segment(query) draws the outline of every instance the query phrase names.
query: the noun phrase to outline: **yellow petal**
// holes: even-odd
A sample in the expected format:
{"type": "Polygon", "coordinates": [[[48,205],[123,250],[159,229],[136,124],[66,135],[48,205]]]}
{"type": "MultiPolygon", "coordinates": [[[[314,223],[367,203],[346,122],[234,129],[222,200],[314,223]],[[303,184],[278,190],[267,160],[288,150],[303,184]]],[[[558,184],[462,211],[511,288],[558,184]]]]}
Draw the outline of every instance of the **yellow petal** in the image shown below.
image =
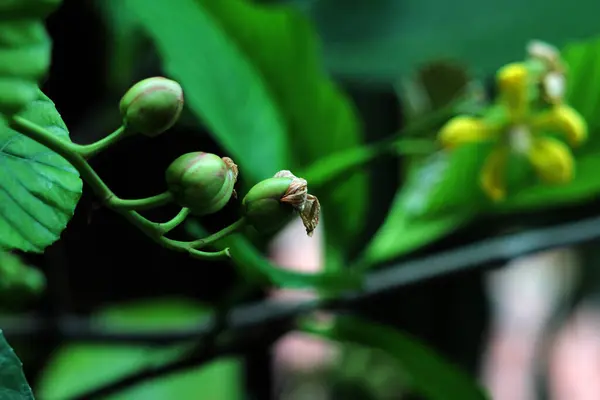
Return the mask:
{"type": "Polygon", "coordinates": [[[574,161],[571,152],[567,145],[557,139],[544,137],[537,137],[534,141],[528,154],[528,158],[540,179],[545,182],[551,184],[556,184],[567,183],[572,179],[574,171],[574,161]]]}
{"type": "Polygon", "coordinates": [[[480,142],[491,139],[496,130],[481,120],[477,118],[465,116],[457,116],[448,121],[441,129],[439,133],[438,138],[444,148],[454,148],[457,146],[468,143],[480,142]]]}
{"type": "Polygon", "coordinates": [[[533,130],[539,131],[554,132],[564,134],[570,145],[574,147],[579,145],[584,142],[587,137],[587,124],[585,120],[576,110],[569,106],[562,104],[554,106],[551,110],[536,115],[531,121],[530,125],[533,130]]]}
{"type": "Polygon", "coordinates": [[[497,84],[499,92],[500,100],[504,103],[508,110],[510,118],[515,123],[521,123],[528,111],[528,85],[529,75],[527,67],[522,63],[511,63],[501,68],[497,73],[497,84]]]}
{"type": "Polygon", "coordinates": [[[486,194],[494,201],[501,201],[506,197],[505,180],[505,173],[509,150],[505,145],[494,149],[487,158],[480,174],[480,184],[486,194]]]}

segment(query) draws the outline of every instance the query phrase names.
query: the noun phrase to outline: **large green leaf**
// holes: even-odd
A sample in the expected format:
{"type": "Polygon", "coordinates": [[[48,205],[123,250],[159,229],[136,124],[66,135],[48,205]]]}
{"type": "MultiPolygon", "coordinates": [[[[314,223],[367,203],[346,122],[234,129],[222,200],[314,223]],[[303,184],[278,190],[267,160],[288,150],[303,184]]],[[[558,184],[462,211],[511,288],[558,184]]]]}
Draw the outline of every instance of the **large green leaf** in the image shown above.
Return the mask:
{"type": "Polygon", "coordinates": [[[443,359],[433,351],[413,337],[389,327],[354,317],[336,317],[333,323],[316,323],[308,322],[302,325],[305,331],[336,341],[354,343],[382,350],[397,359],[405,373],[412,390],[430,400],[460,399],[465,400],[483,400],[489,398],[476,382],[456,367],[443,359]]]}
{"type": "MultiPolygon", "coordinates": [[[[183,356],[188,349],[188,345],[179,345],[162,349],[148,346],[130,346],[72,343],[59,348],[52,357],[42,375],[37,387],[41,398],[49,400],[68,398],[115,380],[124,375],[183,356]]],[[[192,400],[203,398],[218,400],[238,400],[243,398],[242,373],[241,364],[235,359],[227,358],[181,373],[147,381],[106,399],[109,400],[161,400],[165,399],[192,400]]],[[[187,328],[198,324],[207,310],[194,302],[176,299],[155,299],[151,301],[117,305],[101,312],[97,317],[97,322],[116,328],[150,331],[187,328]]]]}
{"type": "Polygon", "coordinates": [[[3,365],[0,369],[0,398],[4,400],[33,400],[34,398],[30,387],[24,375],[21,362],[13,350],[7,342],[1,330],[0,331],[0,365],[3,365]]]}
{"type": "MultiPolygon", "coordinates": [[[[303,168],[318,159],[333,152],[360,144],[359,125],[352,106],[327,77],[321,68],[316,38],[309,24],[299,13],[288,7],[264,7],[245,1],[174,0],[167,2],[150,2],[143,0],[126,0],[158,47],[168,72],[182,83],[190,107],[208,126],[215,137],[240,166],[241,172],[250,184],[271,176],[279,170],[303,168]]],[[[365,207],[366,181],[364,176],[356,174],[353,178],[316,191],[322,201],[329,241],[348,246],[356,232],[362,227],[365,207]]]]}
{"type": "Polygon", "coordinates": [[[62,0],[14,0],[0,2],[0,113],[9,114],[17,112],[35,100],[38,95],[38,84],[48,71],[51,57],[51,42],[44,25],[44,18],[60,4],[62,0]]]}
{"type": "Polygon", "coordinates": [[[326,63],[334,73],[363,82],[394,83],[400,74],[405,74],[427,61],[444,58],[462,61],[485,73],[491,73],[500,65],[522,57],[524,43],[534,37],[562,46],[575,39],[583,39],[600,32],[596,16],[600,10],[600,5],[594,0],[578,0],[571,3],[536,0],[507,0],[500,2],[490,2],[474,0],[457,0],[452,2],[437,0],[359,0],[351,2],[343,0],[291,0],[296,3],[300,3],[315,20],[325,45],[326,63]]]}
{"type": "MultiPolygon", "coordinates": [[[[270,176],[289,165],[289,148],[284,116],[280,114],[274,94],[268,88],[260,72],[246,53],[237,45],[236,40],[204,6],[201,1],[189,0],[174,0],[167,2],[149,2],[145,0],[125,0],[126,4],[138,18],[142,26],[152,39],[161,55],[167,72],[182,84],[189,107],[208,127],[214,136],[240,167],[246,179],[257,181],[270,176]]],[[[236,0],[216,3],[237,4],[236,0]]],[[[257,50],[265,44],[253,43],[257,50]]]]}
{"type": "MultiPolygon", "coordinates": [[[[2,172],[0,179],[0,248],[14,248],[26,251],[39,252],[57,240],[71,218],[82,191],[82,183],[76,170],[62,157],[43,146],[8,127],[5,120],[0,125],[0,168],[2,172]]],[[[38,90],[38,98],[21,111],[19,115],[41,126],[64,140],[70,140],[68,130],[51,100],[38,90]]]]}

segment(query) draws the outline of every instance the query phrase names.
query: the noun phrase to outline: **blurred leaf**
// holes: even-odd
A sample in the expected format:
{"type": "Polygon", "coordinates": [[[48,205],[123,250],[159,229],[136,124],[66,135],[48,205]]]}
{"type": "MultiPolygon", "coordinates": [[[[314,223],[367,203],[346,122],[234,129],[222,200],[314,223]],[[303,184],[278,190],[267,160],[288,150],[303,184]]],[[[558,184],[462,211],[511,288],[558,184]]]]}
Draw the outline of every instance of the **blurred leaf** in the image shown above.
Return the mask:
{"type": "MultiPolygon", "coordinates": [[[[351,105],[326,76],[320,64],[316,38],[310,26],[300,13],[288,7],[264,7],[240,0],[221,1],[175,0],[163,3],[140,0],[126,0],[153,39],[162,55],[167,71],[182,83],[189,103],[194,112],[206,122],[215,137],[238,164],[247,183],[253,183],[271,176],[279,170],[301,168],[330,153],[360,144],[359,123],[351,105]]],[[[351,178],[316,192],[322,202],[327,228],[327,240],[339,247],[349,245],[364,223],[367,185],[365,175],[355,175],[351,178]]]]}
{"type": "Polygon", "coordinates": [[[316,273],[306,273],[289,270],[273,264],[266,258],[245,238],[241,236],[235,236],[224,240],[231,248],[231,252],[238,266],[244,275],[259,282],[281,288],[304,289],[308,288],[328,293],[349,290],[356,290],[361,288],[363,281],[362,277],[358,272],[345,269],[341,269],[337,271],[327,271],[316,273]]]}
{"type": "MultiPolygon", "coordinates": [[[[82,182],[77,171],[62,157],[7,126],[6,121],[1,121],[0,126],[0,162],[3,172],[0,183],[0,247],[8,249],[17,249],[39,253],[57,240],[71,218],[82,192],[82,182]]],[[[37,100],[30,103],[19,115],[41,126],[62,139],[69,140],[69,132],[51,100],[38,89],[37,100]]]]}
{"type": "Polygon", "coordinates": [[[41,271],[24,263],[22,259],[16,255],[0,249],[0,299],[8,302],[12,300],[17,301],[19,297],[30,295],[39,295],[44,290],[46,282],[45,277],[41,271]]]}
{"type": "Polygon", "coordinates": [[[333,323],[327,323],[307,322],[301,325],[304,331],[332,340],[359,344],[382,350],[398,360],[407,378],[409,387],[415,392],[430,400],[445,400],[450,399],[473,400],[484,400],[489,398],[475,381],[456,367],[441,358],[433,351],[412,337],[389,327],[354,317],[342,316],[344,317],[336,317],[333,323]]]}
{"type": "Polygon", "coordinates": [[[52,45],[51,40],[46,31],[44,23],[44,19],[61,4],[61,0],[22,0],[18,1],[3,1],[0,5],[0,112],[7,114],[13,114],[21,110],[38,98],[38,84],[46,75],[50,65],[52,45]]]}
{"type": "Polygon", "coordinates": [[[333,367],[331,377],[323,377],[331,380],[334,387],[332,398],[341,398],[345,400],[388,399],[401,399],[407,396],[408,380],[397,357],[390,354],[380,349],[348,342],[343,344],[338,344],[340,356],[333,367]]]}
{"type": "MultiPolygon", "coordinates": [[[[230,247],[235,265],[240,271],[245,279],[262,284],[281,288],[304,289],[312,289],[329,292],[358,289],[362,286],[362,276],[351,270],[329,271],[318,273],[305,273],[289,270],[273,264],[251,243],[249,239],[241,235],[232,235],[219,242],[216,247],[230,247]]],[[[192,237],[196,238],[207,236],[208,232],[195,220],[186,221],[185,228],[192,237]]]]}
{"type": "Polygon", "coordinates": [[[363,262],[370,266],[388,261],[427,244],[441,237],[462,225],[489,203],[479,187],[479,177],[478,172],[489,150],[478,146],[476,151],[471,147],[460,148],[450,153],[439,151],[420,161],[415,161],[410,164],[405,183],[399,189],[386,219],[369,243],[363,254],[363,262]]]}
{"type": "MultiPolygon", "coordinates": [[[[451,2],[436,0],[378,0],[359,0],[351,2],[340,0],[311,1],[303,6],[315,21],[324,43],[325,62],[331,71],[343,77],[369,83],[394,83],[399,75],[406,75],[422,64],[437,59],[455,60],[469,64],[478,72],[491,73],[500,65],[522,58],[526,41],[536,38],[562,46],[572,40],[581,40],[600,32],[597,22],[598,4],[595,0],[580,0],[570,3],[535,0],[507,0],[500,2],[489,2],[473,0],[459,0],[451,2]]],[[[304,3],[308,0],[295,0],[294,3],[304,3]]]]}
{"type": "Polygon", "coordinates": [[[142,34],[141,27],[136,17],[122,0],[96,0],[94,4],[103,20],[106,29],[105,40],[107,47],[107,73],[106,84],[110,86],[109,89],[117,94],[123,94],[134,83],[135,69],[146,52],[147,48],[145,38],[142,34]]]}
{"type": "Polygon", "coordinates": [[[471,80],[466,68],[457,63],[440,61],[430,63],[417,70],[414,76],[403,77],[397,85],[397,92],[404,110],[404,120],[412,120],[421,117],[427,118],[426,114],[443,108],[448,106],[456,100],[458,96],[467,92],[468,86],[471,80]]]}
{"type": "Polygon", "coordinates": [[[0,329],[0,364],[2,367],[0,370],[0,398],[3,400],[33,400],[34,396],[22,370],[22,364],[17,356],[6,340],[0,329]]]}
{"type": "MultiPolygon", "coordinates": [[[[73,343],[60,347],[51,358],[41,376],[37,388],[40,398],[50,400],[67,398],[111,382],[123,376],[152,365],[158,365],[183,356],[188,350],[188,345],[179,345],[163,348],[157,348],[150,346],[110,345],[73,343]]],[[[229,358],[217,360],[206,365],[180,373],[147,381],[106,399],[109,400],[147,400],[160,399],[197,400],[199,396],[216,400],[237,400],[243,398],[242,373],[241,365],[236,359],[229,358]]],[[[96,317],[97,322],[116,327],[135,329],[142,331],[157,331],[195,326],[201,321],[207,310],[197,303],[175,299],[155,299],[148,301],[117,305],[100,312],[96,317]]]]}
{"type": "Polygon", "coordinates": [[[475,215],[469,212],[459,213],[451,213],[447,215],[429,219],[417,219],[413,218],[405,212],[400,202],[396,201],[392,207],[386,220],[368,246],[362,257],[362,262],[368,267],[391,260],[416,249],[420,248],[454,230],[470,220],[475,215]]]}

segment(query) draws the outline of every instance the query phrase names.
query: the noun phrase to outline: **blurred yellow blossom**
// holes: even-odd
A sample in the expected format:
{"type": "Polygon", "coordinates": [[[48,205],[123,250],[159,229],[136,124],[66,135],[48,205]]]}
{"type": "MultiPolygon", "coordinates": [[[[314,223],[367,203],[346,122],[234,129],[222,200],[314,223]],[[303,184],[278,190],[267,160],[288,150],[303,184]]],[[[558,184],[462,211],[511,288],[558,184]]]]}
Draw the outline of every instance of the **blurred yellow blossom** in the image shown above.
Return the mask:
{"type": "Polygon", "coordinates": [[[487,195],[496,202],[506,198],[505,173],[509,155],[515,153],[526,158],[531,164],[539,177],[543,182],[551,184],[562,184],[570,181],[574,173],[574,161],[569,147],[562,141],[550,136],[552,134],[561,134],[572,148],[582,143],[587,138],[587,126],[585,121],[577,111],[565,104],[563,98],[565,90],[565,72],[557,52],[554,48],[541,42],[533,42],[528,47],[529,59],[524,62],[507,64],[497,72],[496,79],[498,95],[494,103],[481,117],[467,116],[457,116],[446,123],[439,132],[439,139],[444,147],[450,149],[464,144],[488,141],[495,142],[494,148],[487,158],[480,174],[480,184],[487,195]]]}

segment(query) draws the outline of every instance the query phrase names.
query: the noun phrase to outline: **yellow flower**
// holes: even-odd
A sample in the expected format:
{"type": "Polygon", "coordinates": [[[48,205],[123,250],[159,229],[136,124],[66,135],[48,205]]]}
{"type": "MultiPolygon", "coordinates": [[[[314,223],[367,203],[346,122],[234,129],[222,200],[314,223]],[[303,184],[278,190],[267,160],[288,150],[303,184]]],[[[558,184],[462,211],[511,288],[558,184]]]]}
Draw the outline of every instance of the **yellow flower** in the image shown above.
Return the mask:
{"type": "Polygon", "coordinates": [[[547,134],[561,134],[572,148],[582,143],[587,138],[587,125],[581,115],[562,101],[562,97],[557,98],[546,107],[539,109],[533,106],[540,96],[536,80],[539,75],[532,73],[526,63],[514,63],[505,66],[498,71],[496,79],[499,94],[496,102],[483,117],[457,116],[446,123],[440,132],[439,139],[445,148],[454,148],[463,144],[490,141],[496,142],[494,149],[487,158],[480,175],[480,183],[484,191],[491,199],[498,201],[506,198],[505,179],[505,171],[509,154],[515,153],[524,157],[529,161],[542,181],[551,184],[559,184],[568,182],[573,178],[574,162],[569,146],[547,134]]]}

